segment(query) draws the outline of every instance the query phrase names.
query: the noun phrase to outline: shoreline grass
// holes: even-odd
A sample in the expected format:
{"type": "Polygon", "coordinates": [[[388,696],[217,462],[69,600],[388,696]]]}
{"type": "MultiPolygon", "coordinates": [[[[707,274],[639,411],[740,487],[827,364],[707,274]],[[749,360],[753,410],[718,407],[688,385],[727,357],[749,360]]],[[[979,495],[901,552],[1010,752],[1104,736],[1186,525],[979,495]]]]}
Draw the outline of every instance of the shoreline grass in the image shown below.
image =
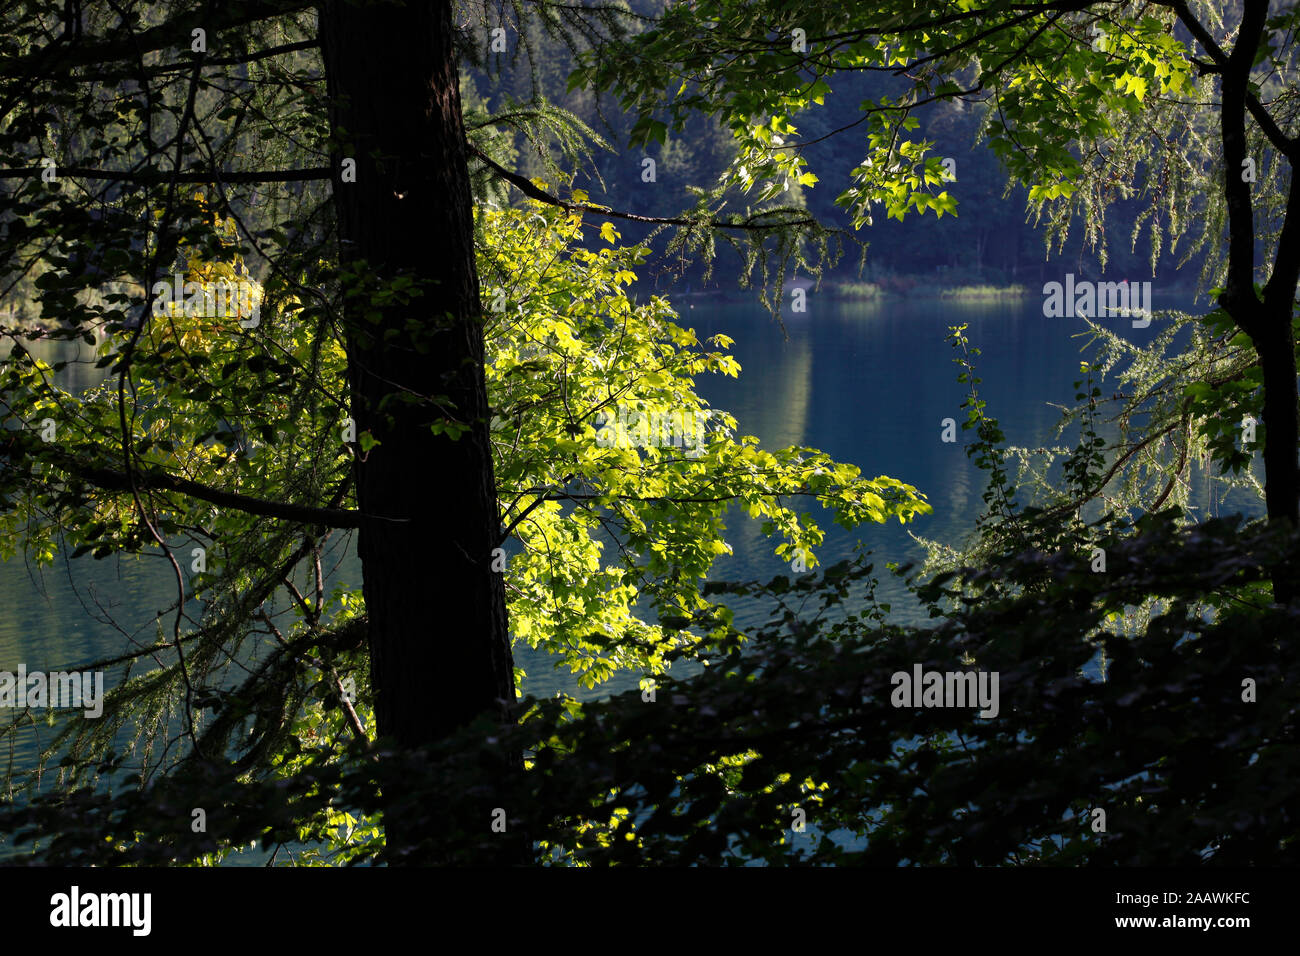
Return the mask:
{"type": "Polygon", "coordinates": [[[926,282],[921,279],[909,277],[891,277],[878,282],[851,282],[847,281],[832,283],[832,293],[835,298],[863,301],[891,297],[936,298],[969,301],[989,301],[1026,298],[1030,293],[1029,287],[1019,283],[1009,285],[973,284],[944,286],[926,282]]]}
{"type": "Polygon", "coordinates": [[[1007,286],[981,285],[964,285],[941,289],[940,297],[946,299],[977,300],[987,300],[1016,299],[1025,297],[1028,293],[1027,287],[1017,284],[1007,286]]]}
{"type": "Polygon", "coordinates": [[[877,283],[865,282],[841,282],[834,285],[833,290],[835,297],[863,300],[879,298],[887,294],[885,289],[877,283]]]}

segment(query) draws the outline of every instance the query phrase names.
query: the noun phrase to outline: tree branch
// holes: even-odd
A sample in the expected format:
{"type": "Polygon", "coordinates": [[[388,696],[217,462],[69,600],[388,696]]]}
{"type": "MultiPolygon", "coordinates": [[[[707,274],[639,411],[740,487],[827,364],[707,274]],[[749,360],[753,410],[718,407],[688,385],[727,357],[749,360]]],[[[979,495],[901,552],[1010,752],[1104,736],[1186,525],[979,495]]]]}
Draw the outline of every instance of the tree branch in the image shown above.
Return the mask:
{"type": "MultiPolygon", "coordinates": [[[[243,172],[233,171],[189,172],[142,170],[104,170],[74,166],[62,167],[55,165],[56,175],[82,178],[137,183],[165,183],[176,182],[209,184],[214,183],[256,183],[325,180],[332,178],[333,172],[329,167],[314,167],[299,169],[243,172]]],[[[0,169],[0,180],[39,175],[48,167],[37,166],[0,169]]]]}
{"type": "MultiPolygon", "coordinates": [[[[300,50],[317,48],[321,45],[318,39],[312,38],[243,54],[204,60],[203,67],[242,65],[300,50]]],[[[181,62],[148,67],[143,72],[136,70],[110,71],[78,74],[73,79],[81,81],[112,82],[126,80],[136,80],[142,76],[151,77],[161,76],[173,72],[183,72],[192,68],[193,64],[181,62]]]]}
{"type": "MultiPolygon", "coordinates": [[[[1201,74],[1216,73],[1222,75],[1229,65],[1229,58],[1205,27],[1191,12],[1185,0],[1154,0],[1159,5],[1167,6],[1173,9],[1181,22],[1214,60],[1214,65],[1209,65],[1196,61],[1201,74]]],[[[1274,147],[1292,160],[1300,159],[1300,139],[1287,137],[1256,96],[1247,89],[1246,94],[1246,104],[1251,114],[1274,147]]]]}
{"type": "Polygon", "coordinates": [[[316,0],[242,0],[238,3],[220,4],[210,17],[199,11],[183,14],[168,22],[136,33],[129,33],[118,39],[51,45],[31,54],[0,62],[0,79],[48,75],[67,72],[77,67],[135,59],[149,52],[190,45],[192,29],[201,28],[211,34],[248,25],[264,19],[308,10],[316,5],[316,0]]]}
{"type": "Polygon", "coordinates": [[[584,203],[574,203],[566,201],[541,189],[526,178],[501,166],[471,143],[466,145],[469,154],[480,160],[497,175],[511,183],[528,197],[570,212],[589,212],[600,216],[653,224],[690,226],[754,231],[804,225],[817,225],[816,220],[810,217],[801,219],[767,223],[758,223],[751,220],[730,223],[712,219],[701,219],[686,217],[658,217],[638,215],[584,203]]]}
{"type": "MultiPolygon", "coordinates": [[[[301,524],[343,529],[360,528],[366,520],[401,521],[406,519],[383,517],[345,509],[325,508],[271,501],[215,488],[170,474],[141,472],[134,475],[135,488],[176,492],[221,506],[256,515],[282,519],[301,524]]],[[[132,477],[123,471],[86,464],[69,453],[46,451],[40,459],[102,489],[112,491],[132,491],[132,477]]]]}
{"type": "Polygon", "coordinates": [[[1267,0],[1245,0],[1243,16],[1236,42],[1222,69],[1221,135],[1225,158],[1224,185],[1229,222],[1227,278],[1221,300],[1224,307],[1241,328],[1254,338],[1259,329],[1257,315],[1259,301],[1254,291],[1255,235],[1250,187],[1241,174],[1247,159],[1245,117],[1249,78],[1267,17],[1267,0]]]}

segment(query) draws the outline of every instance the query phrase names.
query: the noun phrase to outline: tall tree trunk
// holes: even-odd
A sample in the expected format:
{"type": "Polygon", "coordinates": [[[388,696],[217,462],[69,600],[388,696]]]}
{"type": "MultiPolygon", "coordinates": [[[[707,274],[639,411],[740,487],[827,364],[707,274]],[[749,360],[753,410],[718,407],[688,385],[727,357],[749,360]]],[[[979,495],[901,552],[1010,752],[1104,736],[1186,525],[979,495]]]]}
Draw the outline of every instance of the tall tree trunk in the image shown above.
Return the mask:
{"type": "MultiPolygon", "coordinates": [[[[1300,528],[1300,465],[1296,457],[1300,444],[1300,399],[1297,388],[1297,368],[1291,330],[1291,304],[1287,301],[1285,313],[1267,315],[1254,342],[1263,374],[1263,419],[1265,427],[1264,451],[1266,508],[1270,524],[1282,524],[1294,529],[1300,528]]],[[[1296,562],[1291,562],[1274,572],[1274,599],[1288,604],[1299,592],[1296,562]]]]}
{"type": "MultiPolygon", "coordinates": [[[[384,303],[367,294],[349,298],[344,307],[353,413],[358,434],[367,430],[378,442],[357,468],[358,505],[370,517],[359,535],[378,731],[408,748],[435,742],[485,712],[501,713],[514,702],[514,684],[502,576],[491,569],[500,523],[489,440],[483,333],[473,237],[472,203],[452,38],[451,4],[445,0],[361,4],[330,0],[320,8],[322,44],[330,97],[337,163],[355,159],[355,182],[334,179],[341,262],[382,283],[409,276],[423,293],[404,303],[400,295],[384,303]],[[448,417],[469,429],[457,439],[432,432],[431,424],[448,417]]],[[[385,821],[390,854],[429,835],[404,832],[402,819],[385,821]]]]}
{"type": "MultiPolygon", "coordinates": [[[[1224,287],[1218,301],[1238,326],[1249,335],[1260,359],[1264,382],[1266,505],[1270,526],[1297,529],[1300,512],[1300,468],[1297,464],[1298,431],[1296,365],[1291,327],[1297,281],[1300,277],[1300,183],[1293,175],[1289,186],[1287,214],[1279,238],[1273,269],[1261,301],[1255,290],[1255,229],[1251,188],[1241,172],[1249,159],[1246,129],[1247,101],[1253,65],[1265,35],[1269,3],[1265,0],[1244,0],[1236,42],[1221,69],[1220,125],[1224,155],[1224,195],[1228,216],[1228,259],[1224,287]]],[[[1298,594],[1295,559],[1271,569],[1275,600],[1287,604],[1298,594]]],[[[1193,21],[1189,26],[1204,33],[1193,21]]]]}

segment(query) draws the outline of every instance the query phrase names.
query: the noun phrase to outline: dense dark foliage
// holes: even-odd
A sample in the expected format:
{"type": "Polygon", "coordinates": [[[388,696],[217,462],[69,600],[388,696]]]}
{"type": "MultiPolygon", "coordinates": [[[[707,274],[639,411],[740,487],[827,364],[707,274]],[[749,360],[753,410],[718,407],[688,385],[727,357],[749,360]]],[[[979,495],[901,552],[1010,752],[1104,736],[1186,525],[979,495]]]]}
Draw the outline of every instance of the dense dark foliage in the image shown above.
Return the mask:
{"type": "Polygon", "coordinates": [[[514,732],[535,763],[517,779],[500,760],[499,728],[475,727],[430,752],[353,751],[343,763],[322,751],[314,768],[281,781],[242,785],[224,769],[200,765],[144,792],[127,788],[114,798],[88,790],[6,813],[5,828],[58,833],[37,857],[44,862],[153,863],[181,860],[216,848],[209,836],[189,832],[190,807],[205,805],[214,837],[271,844],[295,839],[306,809],[331,802],[340,809],[379,810],[377,790],[402,794],[391,807],[443,836],[412,851],[417,861],[479,863],[511,859],[528,839],[577,850],[576,858],[594,863],[901,863],[1284,864],[1300,858],[1300,753],[1296,747],[1299,662],[1291,650],[1300,610],[1241,602],[1206,624],[1204,609],[1263,580],[1260,572],[1295,542],[1224,519],[1184,530],[1167,514],[1145,520],[1135,536],[1114,540],[1104,575],[1073,554],[1025,552],[968,575],[969,591],[948,611],[943,580],[919,588],[941,620],[932,628],[903,630],[882,625],[854,585],[870,573],[870,565],[840,565],[819,576],[723,589],[772,601],[775,620],[749,647],[720,648],[711,666],[695,677],[661,682],[651,702],[636,691],[584,706],[578,718],[560,701],[524,701],[529,716],[514,732]],[[963,658],[1001,675],[999,716],[982,720],[970,709],[892,707],[890,675],[900,669],[959,669],[963,658]],[[1143,633],[1129,638],[1106,622],[1151,594],[1164,601],[1164,610],[1143,633]],[[791,841],[792,809],[802,807],[811,826],[838,839],[791,841]],[[489,827],[496,804],[507,810],[504,834],[489,827]],[[727,757],[753,752],[752,760],[715,772],[727,757]],[[1095,807],[1107,813],[1104,833],[1091,826],[1095,807]],[[1244,679],[1256,682],[1257,700],[1243,701],[1244,679]],[[804,778],[830,786],[809,793],[804,778]]]}

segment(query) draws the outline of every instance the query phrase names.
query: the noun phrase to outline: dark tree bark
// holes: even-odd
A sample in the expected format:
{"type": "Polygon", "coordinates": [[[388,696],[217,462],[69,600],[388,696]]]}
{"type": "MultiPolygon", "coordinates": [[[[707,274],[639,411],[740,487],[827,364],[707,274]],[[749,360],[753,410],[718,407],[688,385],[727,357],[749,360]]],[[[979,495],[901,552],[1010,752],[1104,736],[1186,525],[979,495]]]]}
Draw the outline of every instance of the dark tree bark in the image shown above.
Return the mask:
{"type": "MultiPolygon", "coordinates": [[[[1222,76],[1221,131],[1224,150],[1225,197],[1228,211],[1228,256],[1227,275],[1220,303],[1236,324],[1251,337],[1263,372],[1265,443],[1264,451],[1266,508],[1270,525],[1300,528],[1300,465],[1297,460],[1300,428],[1292,319],[1297,281],[1300,277],[1300,182],[1293,176],[1289,189],[1287,212],[1263,301],[1255,290],[1255,227],[1250,187],[1241,174],[1248,156],[1245,126],[1251,70],[1264,33],[1268,7],[1266,0],[1246,0],[1236,43],[1219,70],[1222,76]]],[[[1292,560],[1272,571],[1274,600],[1287,604],[1299,593],[1296,562],[1292,560]]],[[[1299,156],[1289,155],[1293,166],[1299,156]]]]}
{"type": "MultiPolygon", "coordinates": [[[[1252,333],[1252,340],[1259,357],[1263,378],[1263,420],[1265,428],[1264,451],[1266,509],[1270,524],[1300,529],[1300,465],[1297,460],[1297,449],[1300,444],[1300,399],[1297,388],[1297,370],[1294,341],[1291,329],[1292,307],[1289,300],[1279,308],[1261,309],[1265,314],[1256,333],[1252,333]]],[[[1274,600],[1289,604],[1300,592],[1297,580],[1297,563],[1294,559],[1273,572],[1274,600]]]]}
{"type": "MultiPolygon", "coordinates": [[[[1297,370],[1292,339],[1288,327],[1267,340],[1257,343],[1264,380],[1264,423],[1266,427],[1265,461],[1267,510],[1270,521],[1286,519],[1294,526],[1300,526],[1300,475],[1297,470],[1297,436],[1300,432],[1300,423],[1297,416],[1297,370]]],[[[1290,315],[1286,314],[1274,325],[1289,324],[1290,315]]]]}
{"type": "MultiPolygon", "coordinates": [[[[489,437],[479,285],[475,264],[471,195],[453,46],[451,7],[447,0],[368,4],[331,0],[320,8],[322,45],[333,111],[336,170],[344,158],[355,159],[355,183],[334,179],[341,263],[383,283],[404,276],[417,281],[423,293],[407,302],[376,303],[370,294],[351,297],[344,307],[353,413],[358,433],[368,430],[379,443],[357,466],[358,507],[366,516],[359,534],[378,731],[408,748],[433,743],[485,712],[504,714],[515,698],[502,576],[491,569],[500,526],[489,437]],[[431,423],[447,417],[469,427],[458,440],[431,432],[431,423]]],[[[402,832],[402,820],[386,820],[390,853],[429,835],[402,832]]]]}

